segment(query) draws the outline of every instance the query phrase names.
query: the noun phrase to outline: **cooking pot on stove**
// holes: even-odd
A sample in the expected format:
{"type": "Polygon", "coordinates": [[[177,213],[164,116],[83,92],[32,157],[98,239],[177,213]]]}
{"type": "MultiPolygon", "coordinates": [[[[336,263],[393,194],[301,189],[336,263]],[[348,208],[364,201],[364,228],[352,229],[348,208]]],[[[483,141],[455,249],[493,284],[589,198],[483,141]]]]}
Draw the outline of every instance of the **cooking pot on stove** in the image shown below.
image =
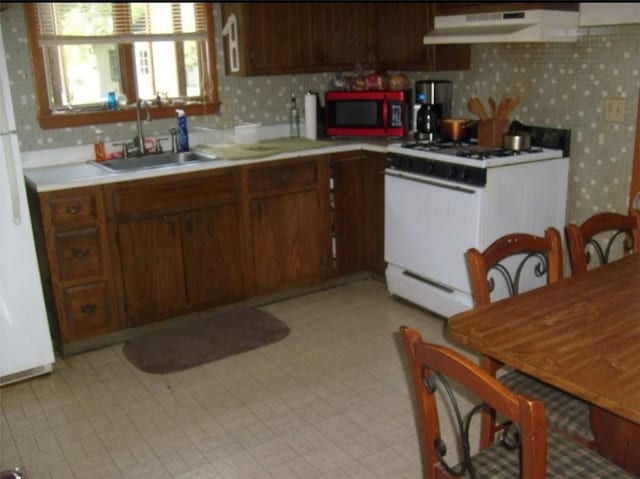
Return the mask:
{"type": "Polygon", "coordinates": [[[469,136],[469,132],[468,128],[471,122],[471,119],[461,118],[448,118],[446,119],[442,119],[440,123],[440,132],[443,141],[452,141],[456,142],[460,141],[467,140],[469,136]]]}
{"type": "Polygon", "coordinates": [[[516,151],[529,150],[531,146],[531,133],[524,131],[510,131],[503,135],[503,142],[502,146],[505,149],[516,151]]]}

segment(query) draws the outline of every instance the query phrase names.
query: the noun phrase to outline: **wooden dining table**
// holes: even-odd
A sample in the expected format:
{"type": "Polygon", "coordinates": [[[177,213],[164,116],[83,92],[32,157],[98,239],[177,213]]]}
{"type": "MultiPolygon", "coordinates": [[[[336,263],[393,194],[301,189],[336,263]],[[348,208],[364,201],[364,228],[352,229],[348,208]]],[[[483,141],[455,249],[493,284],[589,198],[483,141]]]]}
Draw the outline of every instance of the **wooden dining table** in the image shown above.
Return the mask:
{"type": "Polygon", "coordinates": [[[482,356],[484,365],[497,361],[529,374],[590,403],[591,407],[590,417],[597,451],[636,475],[640,476],[640,254],[634,254],[608,264],[543,287],[461,313],[448,319],[447,330],[451,338],[478,351],[482,356]]]}

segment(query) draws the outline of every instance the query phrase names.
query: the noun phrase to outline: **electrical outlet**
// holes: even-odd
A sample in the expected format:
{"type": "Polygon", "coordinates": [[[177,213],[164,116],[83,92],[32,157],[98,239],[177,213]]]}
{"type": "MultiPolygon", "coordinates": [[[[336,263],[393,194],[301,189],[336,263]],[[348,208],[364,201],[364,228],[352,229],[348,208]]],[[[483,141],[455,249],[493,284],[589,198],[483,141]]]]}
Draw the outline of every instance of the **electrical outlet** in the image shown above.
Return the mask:
{"type": "Polygon", "coordinates": [[[221,109],[221,113],[226,117],[231,117],[232,115],[233,107],[232,109],[233,103],[232,98],[230,97],[220,97],[221,105],[222,103],[221,109]]]}
{"type": "Polygon", "coordinates": [[[611,98],[605,100],[605,120],[612,122],[624,122],[625,104],[625,99],[621,98],[611,98]]]}

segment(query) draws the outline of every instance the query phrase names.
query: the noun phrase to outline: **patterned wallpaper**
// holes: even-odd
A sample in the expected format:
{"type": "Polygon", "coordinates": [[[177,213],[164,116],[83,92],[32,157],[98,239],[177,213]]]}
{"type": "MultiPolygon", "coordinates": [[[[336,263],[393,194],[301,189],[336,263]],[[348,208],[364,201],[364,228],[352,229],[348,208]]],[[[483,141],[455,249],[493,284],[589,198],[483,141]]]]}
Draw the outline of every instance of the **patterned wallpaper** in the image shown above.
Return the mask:
{"type": "MultiPolygon", "coordinates": [[[[423,79],[450,79],[454,85],[453,111],[456,116],[472,116],[464,106],[471,95],[485,100],[489,96],[499,97],[502,93],[520,95],[521,103],[513,116],[524,124],[572,129],[569,195],[567,209],[567,221],[581,221],[595,212],[604,210],[625,211],[628,206],[628,194],[633,156],[636,111],[640,86],[640,24],[619,26],[583,28],[577,43],[505,44],[472,45],[472,66],[469,71],[407,74],[412,81],[423,79]],[[603,112],[605,98],[621,98],[625,100],[624,122],[614,123],[605,121],[603,112]]],[[[220,97],[225,102],[222,114],[190,119],[191,127],[228,128],[242,121],[256,121],[266,125],[286,123],[289,95],[294,91],[300,99],[307,90],[325,92],[332,74],[316,74],[238,78],[225,77],[222,55],[220,8],[219,3],[214,10],[217,40],[220,97]]],[[[57,130],[41,130],[37,122],[23,11],[18,3],[0,14],[11,79],[11,87],[22,151],[49,149],[93,143],[95,127],[68,128],[57,130]]],[[[135,137],[135,123],[102,125],[107,141],[118,141],[135,137]]],[[[152,121],[145,130],[148,135],[165,135],[174,122],[170,119],[152,121]]]]}

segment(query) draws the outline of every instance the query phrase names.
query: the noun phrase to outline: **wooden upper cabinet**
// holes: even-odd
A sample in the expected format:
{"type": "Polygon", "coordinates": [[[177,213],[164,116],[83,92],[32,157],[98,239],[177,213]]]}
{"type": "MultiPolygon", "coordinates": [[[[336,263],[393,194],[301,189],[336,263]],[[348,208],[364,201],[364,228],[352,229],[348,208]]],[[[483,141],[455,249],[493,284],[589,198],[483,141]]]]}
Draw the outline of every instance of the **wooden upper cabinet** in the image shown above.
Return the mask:
{"type": "Polygon", "coordinates": [[[242,28],[241,41],[246,40],[247,68],[251,71],[258,73],[270,73],[275,70],[285,71],[290,68],[304,68],[313,65],[317,62],[309,48],[313,41],[313,32],[305,26],[311,22],[312,16],[311,4],[301,3],[257,3],[244,8],[246,14],[239,19],[242,28]],[[242,27],[243,19],[246,25],[242,27]]]}
{"type": "Polygon", "coordinates": [[[464,45],[424,46],[423,37],[433,26],[433,3],[308,2],[268,3],[222,3],[223,24],[233,13],[237,20],[239,63],[239,71],[231,72],[228,49],[229,36],[224,36],[226,74],[238,76],[342,71],[352,69],[356,63],[367,69],[412,70],[424,71],[469,69],[470,63],[470,46],[464,45]]]}
{"type": "Polygon", "coordinates": [[[379,68],[393,70],[439,71],[448,70],[465,70],[470,68],[470,45],[448,45],[428,46],[423,44],[423,37],[433,29],[433,4],[421,2],[411,3],[385,3],[375,4],[376,22],[376,56],[379,68]]]}
{"type": "MultiPolygon", "coordinates": [[[[310,26],[314,34],[313,52],[318,61],[318,67],[325,71],[352,69],[354,64],[371,65],[375,60],[375,43],[374,32],[371,27],[374,23],[374,9],[371,4],[356,2],[332,3],[320,3],[312,2],[312,8],[313,14],[310,26]]],[[[309,29],[309,24],[304,27],[309,29]]]]}
{"type": "Polygon", "coordinates": [[[373,51],[370,24],[372,20],[371,6],[361,3],[316,3],[312,2],[266,3],[222,3],[223,19],[225,23],[231,14],[235,14],[238,24],[239,60],[240,72],[231,72],[228,55],[228,36],[224,37],[226,73],[230,75],[254,75],[300,73],[330,71],[353,67],[354,63],[367,63],[372,59],[373,51]]]}
{"type": "Polygon", "coordinates": [[[538,9],[568,11],[579,11],[580,2],[434,2],[435,14],[442,15],[460,15],[472,13],[490,13],[523,10],[534,10],[538,9]]]}
{"type": "Polygon", "coordinates": [[[629,203],[632,208],[636,195],[640,195],[640,95],[639,98],[636,115],[636,131],[634,153],[634,157],[632,169],[632,175],[630,188],[629,203]]]}

